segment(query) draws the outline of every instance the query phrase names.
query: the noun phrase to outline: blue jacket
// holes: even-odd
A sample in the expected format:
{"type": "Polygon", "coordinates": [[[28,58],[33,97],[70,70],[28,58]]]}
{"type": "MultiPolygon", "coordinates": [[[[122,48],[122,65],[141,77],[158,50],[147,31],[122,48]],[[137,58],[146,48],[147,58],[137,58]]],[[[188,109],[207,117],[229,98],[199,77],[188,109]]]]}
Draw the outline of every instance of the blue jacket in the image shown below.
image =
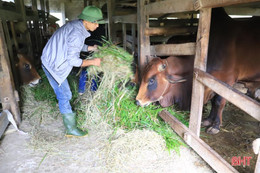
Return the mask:
{"type": "Polygon", "coordinates": [[[45,46],[42,54],[41,59],[42,63],[59,85],[67,78],[73,67],[73,66],[77,67],[81,66],[82,62],[80,58],[80,51],[87,51],[87,47],[84,43],[85,39],[91,35],[84,26],[82,21],[78,20],[73,20],[64,25],[55,32],[45,46]]]}

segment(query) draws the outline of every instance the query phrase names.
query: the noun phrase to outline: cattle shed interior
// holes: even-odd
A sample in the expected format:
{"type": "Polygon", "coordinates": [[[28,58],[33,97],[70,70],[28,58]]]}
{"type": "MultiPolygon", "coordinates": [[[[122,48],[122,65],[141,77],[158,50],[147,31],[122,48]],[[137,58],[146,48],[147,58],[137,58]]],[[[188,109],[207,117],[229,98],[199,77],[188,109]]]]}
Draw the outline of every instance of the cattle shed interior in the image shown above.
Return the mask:
{"type": "MultiPolygon", "coordinates": [[[[40,58],[43,49],[48,40],[56,29],[67,22],[76,18],[86,5],[94,5],[102,9],[106,24],[103,25],[105,29],[105,36],[114,43],[121,46],[130,53],[137,55],[138,66],[141,74],[145,66],[154,56],[166,57],[172,55],[195,55],[192,101],[190,113],[189,129],[166,111],[160,112],[160,117],[172,126],[174,131],[210,165],[216,172],[237,172],[237,170],[233,167],[200,138],[204,91],[204,86],[208,87],[260,122],[260,103],[252,99],[217,79],[206,72],[206,67],[208,48],[211,17],[211,8],[224,7],[227,13],[238,20],[245,20],[244,17],[249,18],[253,16],[260,16],[260,1],[254,0],[168,0],[58,0],[15,0],[13,1],[0,1],[0,75],[1,79],[0,84],[0,94],[2,110],[9,110],[12,114],[17,124],[21,124],[21,118],[19,104],[19,96],[18,92],[20,85],[18,74],[15,69],[17,60],[17,52],[21,51],[29,55],[36,66],[40,68],[40,58]],[[171,44],[166,44],[171,37],[173,39],[171,44]]],[[[6,113],[2,112],[0,119],[0,135],[3,134],[9,122],[6,113]]],[[[260,154],[255,167],[255,172],[260,172],[260,154]]]]}

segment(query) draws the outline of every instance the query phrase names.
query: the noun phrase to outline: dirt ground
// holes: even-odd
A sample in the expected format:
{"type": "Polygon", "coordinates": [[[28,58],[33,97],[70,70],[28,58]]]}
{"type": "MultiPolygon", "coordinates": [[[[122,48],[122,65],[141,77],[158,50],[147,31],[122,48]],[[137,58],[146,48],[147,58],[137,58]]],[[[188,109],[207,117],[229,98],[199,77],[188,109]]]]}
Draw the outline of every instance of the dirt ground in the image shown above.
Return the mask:
{"type": "MultiPolygon", "coordinates": [[[[81,138],[67,138],[63,135],[65,131],[60,114],[56,112],[49,114],[47,106],[42,102],[32,101],[23,105],[23,116],[27,114],[20,127],[22,131],[29,133],[25,135],[18,133],[11,124],[6,131],[4,136],[0,141],[0,173],[41,173],[45,172],[66,173],[80,172],[85,173],[170,173],[174,172],[185,173],[195,172],[202,173],[207,173],[214,172],[194,151],[187,147],[181,147],[179,153],[173,151],[169,152],[166,148],[165,140],[155,132],[148,130],[136,130],[129,132],[119,129],[115,130],[100,117],[95,117],[95,120],[91,119],[88,123],[88,128],[89,132],[88,136],[81,138]]],[[[29,92],[26,97],[32,97],[29,92]]]]}
{"type": "MultiPolygon", "coordinates": [[[[0,172],[2,173],[55,172],[69,173],[74,172],[107,173],[121,173],[125,172],[138,173],[170,173],[174,172],[187,173],[194,172],[203,173],[214,172],[194,151],[187,147],[181,147],[179,154],[173,151],[167,151],[163,138],[153,131],[145,130],[137,130],[130,132],[126,132],[121,129],[114,130],[110,125],[103,121],[100,117],[96,117],[95,121],[90,121],[88,125],[89,135],[82,138],[68,138],[64,137],[64,128],[60,114],[54,112],[55,116],[51,116],[46,112],[47,108],[41,106],[45,104],[41,102],[33,102],[25,106],[26,111],[29,108],[39,112],[33,115],[28,115],[30,118],[23,120],[20,129],[29,134],[26,135],[20,134],[10,125],[5,134],[0,141],[0,172]]],[[[223,157],[230,165],[233,156],[248,157],[252,157],[249,166],[236,166],[235,168],[240,172],[250,173],[254,171],[257,156],[253,152],[251,147],[252,141],[259,137],[260,131],[259,122],[248,115],[231,104],[227,104],[223,114],[223,125],[219,134],[215,135],[207,135],[202,128],[201,138],[223,157]]]]}
{"type": "Polygon", "coordinates": [[[201,173],[213,172],[191,149],[184,147],[181,148],[180,155],[174,152],[169,153],[165,148],[165,144],[162,138],[158,136],[155,132],[138,130],[130,133],[121,132],[118,136],[111,140],[110,136],[113,132],[107,124],[101,124],[97,127],[89,131],[89,136],[82,138],[65,138],[63,135],[63,128],[60,117],[58,120],[38,128],[39,132],[34,131],[29,122],[24,121],[21,127],[23,131],[31,132],[27,135],[23,135],[14,130],[12,126],[9,127],[4,137],[1,141],[0,154],[0,172],[5,173],[10,173],[15,172],[19,173],[38,172],[60,172],[64,173],[79,172],[101,173],[112,172],[123,172],[140,173],[163,172],[167,173],[174,172],[180,172],[187,173],[191,171],[201,173]],[[37,135],[39,139],[34,139],[33,133],[39,133],[42,135],[37,135]],[[111,131],[105,136],[103,135],[104,131],[111,131]]]}
{"type": "MultiPolygon", "coordinates": [[[[242,157],[240,158],[249,157],[253,157],[250,161],[250,165],[242,166],[238,165],[234,167],[241,173],[252,173],[254,172],[257,155],[254,154],[252,148],[252,143],[255,139],[260,137],[260,129],[259,122],[244,112],[233,105],[229,103],[225,108],[223,114],[223,122],[220,133],[216,135],[210,135],[206,134],[204,128],[201,134],[201,138],[207,143],[218,153],[229,163],[232,164],[232,157],[242,157]]],[[[207,114],[209,113],[205,113],[205,118],[207,114]]]]}

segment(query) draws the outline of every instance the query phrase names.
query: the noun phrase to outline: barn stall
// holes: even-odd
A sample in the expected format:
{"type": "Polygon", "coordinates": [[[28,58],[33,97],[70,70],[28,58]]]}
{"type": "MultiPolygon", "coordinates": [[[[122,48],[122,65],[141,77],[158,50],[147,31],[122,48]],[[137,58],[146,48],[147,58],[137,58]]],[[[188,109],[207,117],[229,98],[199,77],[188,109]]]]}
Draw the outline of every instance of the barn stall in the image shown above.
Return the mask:
{"type": "MultiPolygon", "coordinates": [[[[195,67],[205,71],[205,64],[206,60],[208,36],[210,19],[210,8],[214,7],[245,3],[247,2],[243,1],[229,2],[217,1],[212,4],[203,1],[199,1],[194,4],[192,0],[183,2],[176,1],[162,1],[150,2],[140,1],[136,2],[132,1],[121,2],[111,1],[106,2],[100,1],[93,1],[77,2],[70,1],[71,4],[76,3],[83,5],[93,4],[103,9],[103,12],[107,12],[108,23],[106,26],[109,39],[115,43],[120,44],[130,52],[137,52],[139,57],[138,62],[141,71],[146,63],[151,59],[150,55],[164,56],[175,55],[196,55],[196,59],[195,67]],[[187,43],[168,45],[164,44],[170,36],[183,34],[188,35],[195,35],[198,29],[201,39],[195,43],[187,43]],[[198,23],[197,17],[200,12],[200,19],[198,23]],[[204,59],[200,61],[197,57],[201,57],[204,59]],[[204,62],[203,66],[198,62],[204,62]],[[206,29],[199,29],[202,28],[206,27],[206,29]]],[[[200,134],[200,125],[202,110],[202,102],[200,107],[197,106],[199,102],[193,99],[192,104],[190,123],[190,128],[183,126],[180,122],[165,111],[159,114],[163,119],[167,121],[180,136],[214,169],[219,172],[228,171],[235,172],[234,168],[229,165],[230,161],[226,161],[217,154],[205,143],[199,138],[200,134]]],[[[252,8],[252,4],[235,7],[233,6],[228,9],[234,14],[243,13],[258,15],[257,9],[252,8]]],[[[245,109],[248,114],[252,114],[254,118],[258,119],[259,113],[259,103],[254,101],[250,101],[245,109]]],[[[194,82],[194,85],[199,85],[200,87],[194,86],[194,88],[201,88],[199,92],[192,92],[199,95],[193,97],[201,101],[203,91],[201,82],[194,82]]],[[[204,80],[206,86],[211,87],[207,81],[207,75],[198,70],[198,81],[204,80]]],[[[235,96],[244,100],[245,96],[236,91],[235,96]]],[[[214,91],[219,90],[218,82],[213,78],[213,85],[217,87],[214,91]]],[[[226,91],[225,87],[219,89],[227,94],[232,89],[226,91]]],[[[242,101],[234,104],[239,105],[246,102],[242,101]]],[[[241,99],[236,98],[235,102],[241,99]]],[[[61,9],[65,7],[63,3],[61,9]]],[[[44,3],[48,4],[48,0],[44,3]]],[[[232,98],[228,101],[232,102],[232,98]]]]}

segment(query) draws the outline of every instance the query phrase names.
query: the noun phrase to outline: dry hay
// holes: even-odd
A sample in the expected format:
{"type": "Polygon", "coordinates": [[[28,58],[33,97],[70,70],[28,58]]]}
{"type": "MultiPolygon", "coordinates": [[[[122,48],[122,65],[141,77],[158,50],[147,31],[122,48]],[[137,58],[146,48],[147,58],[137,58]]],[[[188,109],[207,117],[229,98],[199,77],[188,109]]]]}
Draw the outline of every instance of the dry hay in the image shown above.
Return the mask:
{"type": "MultiPolygon", "coordinates": [[[[153,131],[144,129],[140,130],[126,131],[119,127],[115,128],[108,122],[115,121],[115,116],[113,112],[113,104],[106,102],[108,97],[115,102],[118,96],[116,93],[121,93],[119,100],[126,92],[124,87],[119,88],[119,91],[114,92],[115,83],[121,86],[124,86],[133,73],[130,71],[129,64],[119,70],[117,65],[111,67],[111,61],[103,61],[106,65],[102,66],[110,73],[104,73],[103,78],[96,93],[87,92],[77,100],[86,105],[86,117],[84,125],[89,131],[88,137],[80,138],[65,138],[64,135],[65,130],[63,126],[62,119],[57,106],[57,111],[52,111],[47,101],[36,101],[29,87],[23,87],[23,98],[22,115],[24,120],[21,127],[23,131],[30,132],[30,141],[27,146],[34,151],[33,157],[37,157],[29,167],[37,170],[37,172],[55,171],[59,170],[64,173],[73,171],[90,172],[168,172],[172,172],[172,169],[181,165],[177,170],[181,172],[187,161],[193,159],[189,164],[191,165],[198,160],[201,162],[198,156],[190,156],[190,150],[187,148],[181,148],[181,152],[185,153],[182,159],[176,158],[183,161],[182,165],[172,157],[179,157],[175,152],[166,150],[166,144],[162,137],[153,131]],[[101,112],[99,108],[105,105],[110,105],[108,112],[101,112]],[[62,166],[66,167],[63,170],[62,166]],[[117,70],[111,70],[117,68],[117,70]]],[[[23,168],[19,167],[21,171],[28,171],[27,165],[23,165],[23,168]]],[[[204,170],[211,171],[203,166],[200,170],[204,170]]],[[[195,170],[194,165],[189,168],[195,170]]],[[[111,58],[103,58],[108,60],[111,58]]],[[[25,162],[20,160],[17,162],[25,162]]]]}
{"type": "MultiPolygon", "coordinates": [[[[174,152],[167,151],[165,147],[165,142],[160,135],[153,131],[147,130],[135,130],[127,132],[120,128],[115,129],[103,119],[100,115],[92,119],[88,119],[89,136],[82,138],[64,138],[64,129],[61,117],[53,118],[51,112],[47,110],[49,106],[43,102],[35,101],[31,96],[28,91],[24,100],[23,117],[25,118],[20,129],[30,133],[30,138],[26,149],[22,152],[16,151],[17,159],[23,152],[23,159],[12,160],[10,163],[19,172],[61,172],[65,173],[74,172],[111,172],[115,173],[128,172],[134,173],[149,172],[171,172],[175,170],[179,172],[187,172],[187,164],[190,171],[198,170],[198,172],[211,172],[209,168],[205,167],[205,163],[202,163],[201,159],[193,153],[187,148],[181,148],[181,157],[174,152]],[[44,106],[45,110],[42,115],[34,112],[39,106],[44,106]],[[43,117],[39,124],[35,116],[43,117]],[[32,117],[30,113],[36,114],[32,117]],[[27,96],[29,99],[26,101],[27,96]]],[[[86,96],[79,99],[84,102],[87,102],[86,96]]],[[[6,141],[6,145],[10,146],[10,141],[6,141]]],[[[20,136],[15,138],[20,140],[20,136]]],[[[10,135],[15,135],[15,133],[11,133],[10,135]]],[[[1,157],[4,159],[7,157],[1,157]]]]}

